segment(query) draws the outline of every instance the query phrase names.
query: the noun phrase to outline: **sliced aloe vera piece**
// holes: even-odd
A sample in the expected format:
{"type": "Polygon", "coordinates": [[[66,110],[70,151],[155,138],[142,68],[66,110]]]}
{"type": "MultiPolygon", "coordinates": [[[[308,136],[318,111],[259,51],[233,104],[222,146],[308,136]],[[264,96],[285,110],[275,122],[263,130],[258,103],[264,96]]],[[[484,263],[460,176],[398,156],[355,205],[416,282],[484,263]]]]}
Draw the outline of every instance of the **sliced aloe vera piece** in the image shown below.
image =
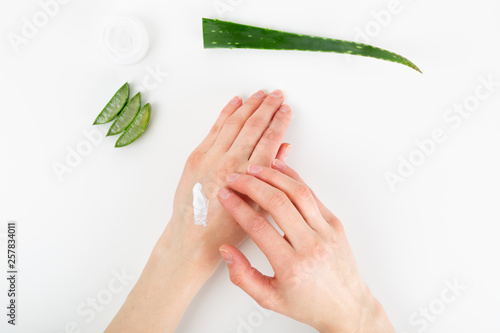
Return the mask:
{"type": "Polygon", "coordinates": [[[126,104],[128,99],[129,93],[129,86],[127,82],[118,90],[101,112],[98,116],[94,122],[94,125],[107,123],[115,118],[120,112],[126,104]]]}
{"type": "Polygon", "coordinates": [[[132,122],[139,111],[141,106],[141,97],[140,92],[131,98],[117,117],[114,122],[111,126],[106,136],[114,135],[118,134],[124,131],[132,122]]]}
{"type": "Polygon", "coordinates": [[[285,50],[317,51],[322,52],[331,52],[377,58],[383,60],[399,63],[407,66],[421,73],[420,69],[405,57],[389,51],[365,44],[348,41],[292,33],[262,28],[214,19],[203,18],[203,26],[204,48],[235,48],[285,50]]]}
{"type": "Polygon", "coordinates": [[[131,123],[117,141],[115,147],[121,147],[126,146],[130,144],[136,140],[143,134],[147,127],[149,122],[150,114],[150,104],[148,103],[139,111],[131,123]]]}

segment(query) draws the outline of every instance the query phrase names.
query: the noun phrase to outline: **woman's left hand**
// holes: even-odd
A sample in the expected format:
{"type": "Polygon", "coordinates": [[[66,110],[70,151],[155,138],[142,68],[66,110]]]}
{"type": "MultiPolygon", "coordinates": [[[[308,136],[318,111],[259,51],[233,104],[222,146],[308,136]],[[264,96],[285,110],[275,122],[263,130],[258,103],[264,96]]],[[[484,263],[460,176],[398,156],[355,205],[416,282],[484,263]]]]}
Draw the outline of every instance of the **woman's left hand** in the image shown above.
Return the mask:
{"type": "Polygon", "coordinates": [[[225,243],[237,245],[248,236],[221,206],[216,197],[217,188],[227,185],[226,176],[233,172],[243,172],[249,164],[254,164],[269,167],[276,157],[283,158],[289,145],[282,145],[283,140],[291,118],[290,107],[282,104],[284,99],[283,92],[276,90],[267,96],[263,91],[258,91],[243,103],[239,97],[233,98],[224,108],[208,135],[189,157],[175,195],[173,215],[160,241],[168,248],[175,251],[188,260],[213,270],[220,261],[219,246],[225,243]],[[209,202],[207,227],[194,224],[192,187],[198,182],[202,185],[203,191],[209,202]]]}

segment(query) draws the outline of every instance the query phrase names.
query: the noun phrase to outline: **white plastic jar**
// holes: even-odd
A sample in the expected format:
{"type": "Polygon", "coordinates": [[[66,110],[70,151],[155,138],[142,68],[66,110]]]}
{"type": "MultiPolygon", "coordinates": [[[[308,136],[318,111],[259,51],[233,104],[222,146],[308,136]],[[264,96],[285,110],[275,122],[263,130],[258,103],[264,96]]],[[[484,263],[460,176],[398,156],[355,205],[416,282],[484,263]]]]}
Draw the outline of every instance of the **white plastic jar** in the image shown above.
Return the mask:
{"type": "Polygon", "coordinates": [[[117,64],[134,64],[142,60],[149,50],[149,37],[146,29],[144,25],[140,20],[133,16],[127,15],[112,17],[107,23],[102,34],[102,45],[104,53],[109,60],[117,64]]]}

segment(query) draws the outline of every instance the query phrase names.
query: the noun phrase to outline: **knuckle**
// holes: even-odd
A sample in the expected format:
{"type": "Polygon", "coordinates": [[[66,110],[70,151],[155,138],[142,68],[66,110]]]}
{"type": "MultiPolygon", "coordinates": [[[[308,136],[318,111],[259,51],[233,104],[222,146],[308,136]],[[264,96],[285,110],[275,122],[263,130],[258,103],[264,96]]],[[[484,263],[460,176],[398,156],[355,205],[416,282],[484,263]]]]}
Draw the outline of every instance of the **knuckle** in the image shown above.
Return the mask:
{"type": "Polygon", "coordinates": [[[244,287],[245,282],[246,278],[251,280],[257,271],[254,267],[248,267],[241,270],[235,271],[230,274],[230,279],[232,283],[238,286],[243,287],[244,287]]]}
{"type": "Polygon", "coordinates": [[[306,186],[302,184],[300,184],[295,188],[294,193],[293,192],[294,197],[301,199],[308,199],[312,198],[312,193],[310,189],[306,186]]]}
{"type": "Polygon", "coordinates": [[[281,141],[281,134],[276,131],[270,129],[268,130],[267,130],[265,134],[265,138],[270,141],[274,141],[279,142],[281,141]]]}
{"type": "Polygon", "coordinates": [[[313,250],[313,258],[319,262],[322,263],[327,262],[330,256],[330,252],[327,243],[321,243],[316,246],[313,250]]]}
{"type": "Polygon", "coordinates": [[[302,184],[306,184],[304,182],[296,171],[290,167],[287,166],[287,175],[291,178],[302,184]]]}
{"type": "Polygon", "coordinates": [[[227,116],[232,114],[234,109],[232,108],[234,107],[229,107],[228,106],[224,107],[221,111],[221,116],[227,116]]]}
{"type": "Polygon", "coordinates": [[[281,99],[268,96],[264,101],[263,100],[262,106],[271,108],[276,109],[281,105],[281,99]]]}
{"type": "Polygon", "coordinates": [[[195,149],[189,156],[186,162],[186,165],[192,167],[198,165],[203,160],[204,154],[204,153],[195,149]]]}
{"type": "Polygon", "coordinates": [[[235,115],[231,115],[226,121],[226,125],[238,125],[242,124],[244,120],[240,117],[235,115]]]}
{"type": "Polygon", "coordinates": [[[244,105],[250,106],[255,108],[259,106],[263,103],[263,100],[259,98],[254,98],[253,96],[249,98],[244,102],[244,105]]]}
{"type": "Polygon", "coordinates": [[[231,172],[239,170],[240,167],[242,163],[241,163],[240,159],[235,156],[229,156],[225,159],[224,164],[224,166],[226,171],[231,172]]]}
{"type": "Polygon", "coordinates": [[[255,144],[250,141],[244,141],[239,143],[238,147],[240,151],[248,152],[252,152],[255,148],[255,144]]]}
{"type": "Polygon", "coordinates": [[[337,229],[337,227],[333,227],[332,229],[323,236],[325,240],[329,245],[334,246],[338,246],[342,244],[346,241],[346,237],[344,232],[337,229]]]}
{"type": "Polygon", "coordinates": [[[258,233],[266,228],[269,223],[263,216],[259,215],[255,215],[250,219],[249,224],[249,230],[253,233],[258,233]]]}
{"type": "Polygon", "coordinates": [[[272,195],[270,201],[270,203],[271,207],[275,208],[279,208],[283,206],[287,203],[288,199],[287,195],[283,192],[279,191],[278,192],[272,195]]]}
{"type": "Polygon", "coordinates": [[[318,239],[314,241],[310,247],[311,252],[312,256],[310,257],[315,258],[319,257],[319,254],[323,254],[325,251],[326,247],[325,243],[322,239],[318,239]]]}
{"type": "Polygon", "coordinates": [[[265,128],[267,125],[263,119],[258,117],[251,117],[246,121],[245,126],[247,126],[251,128],[265,128]]]}
{"type": "Polygon", "coordinates": [[[242,205],[242,201],[237,198],[236,199],[232,198],[229,198],[228,202],[227,200],[227,205],[226,207],[228,208],[229,212],[234,212],[238,210],[241,206],[242,205]]]}
{"type": "Polygon", "coordinates": [[[268,297],[256,300],[257,304],[263,308],[269,310],[273,311],[277,311],[283,303],[283,298],[280,294],[276,293],[271,293],[268,297]]]}
{"type": "Polygon", "coordinates": [[[214,124],[211,128],[209,134],[211,135],[215,135],[220,131],[221,127],[220,125],[216,124],[214,124]]]}
{"type": "Polygon", "coordinates": [[[230,276],[230,281],[235,285],[240,286],[243,284],[244,278],[245,275],[239,272],[233,272],[230,276]]]}
{"type": "Polygon", "coordinates": [[[302,264],[299,262],[300,263],[295,263],[287,267],[287,273],[284,279],[284,282],[288,289],[288,290],[292,291],[296,289],[300,286],[301,281],[304,279],[303,272],[302,264]]]}
{"type": "Polygon", "coordinates": [[[345,234],[345,231],[343,223],[336,217],[334,216],[332,216],[328,222],[333,226],[337,233],[344,234],[345,234]]]}

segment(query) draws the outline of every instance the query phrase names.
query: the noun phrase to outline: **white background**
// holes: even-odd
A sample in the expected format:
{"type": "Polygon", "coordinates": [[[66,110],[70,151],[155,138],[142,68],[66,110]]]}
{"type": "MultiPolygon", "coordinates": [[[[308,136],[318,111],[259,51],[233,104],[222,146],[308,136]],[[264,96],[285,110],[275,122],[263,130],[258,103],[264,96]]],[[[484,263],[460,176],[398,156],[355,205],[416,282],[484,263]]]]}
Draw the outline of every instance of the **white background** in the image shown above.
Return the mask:
{"type": "MultiPolygon", "coordinates": [[[[492,0],[400,1],[399,11],[381,29],[371,14],[388,8],[389,0],[328,1],[221,0],[233,9],[218,13],[212,1],[102,0],[70,1],[16,53],[7,39],[8,32],[20,34],[24,16],[30,20],[41,8],[38,1],[0,1],[0,87],[1,105],[0,136],[0,232],[5,235],[7,220],[18,220],[19,266],[18,327],[12,328],[5,323],[6,281],[0,272],[0,332],[65,332],[66,325],[74,321],[82,332],[103,332],[133,285],[133,280],[93,317],[76,313],[88,298],[104,295],[114,271],[138,277],[156,240],[169,220],[174,192],[186,157],[205,135],[223,105],[235,94],[246,98],[256,90],[282,88],[295,115],[286,139],[294,145],[288,163],[298,170],[325,203],[342,219],[365,280],[385,307],[398,333],[435,332],[500,332],[499,205],[500,86],[457,126],[444,120],[447,110],[472,98],[482,76],[500,82],[500,2],[492,0]],[[203,50],[202,45],[201,17],[218,18],[294,32],[352,40],[358,30],[370,30],[370,43],[407,56],[423,70],[423,75],[401,65],[373,59],[332,54],[246,50],[203,50]],[[148,74],[147,68],[158,68],[170,74],[153,89],[143,92],[143,100],[152,103],[152,117],[148,131],[132,146],[115,150],[114,139],[106,138],[59,182],[53,170],[53,163],[65,163],[68,149],[77,149],[96,116],[117,88],[128,80],[134,93],[148,74]],[[106,22],[113,14],[133,14],[143,21],[151,37],[150,53],[139,63],[131,66],[114,65],[104,58],[98,38],[106,22]],[[447,139],[392,192],[384,176],[388,172],[396,173],[401,156],[406,159],[418,148],[414,141],[428,139],[435,128],[444,129],[447,139]],[[442,311],[425,327],[410,323],[411,315],[430,304],[442,311]],[[439,300],[448,280],[468,287],[442,310],[439,300]]],[[[221,266],[195,299],[177,332],[236,332],[241,319],[256,326],[239,332],[315,332],[310,328],[276,314],[262,319],[249,297],[230,283],[226,268],[221,266]]],[[[241,247],[254,265],[270,274],[269,264],[250,240],[241,247]]],[[[2,272],[6,250],[1,250],[2,272]]]]}

